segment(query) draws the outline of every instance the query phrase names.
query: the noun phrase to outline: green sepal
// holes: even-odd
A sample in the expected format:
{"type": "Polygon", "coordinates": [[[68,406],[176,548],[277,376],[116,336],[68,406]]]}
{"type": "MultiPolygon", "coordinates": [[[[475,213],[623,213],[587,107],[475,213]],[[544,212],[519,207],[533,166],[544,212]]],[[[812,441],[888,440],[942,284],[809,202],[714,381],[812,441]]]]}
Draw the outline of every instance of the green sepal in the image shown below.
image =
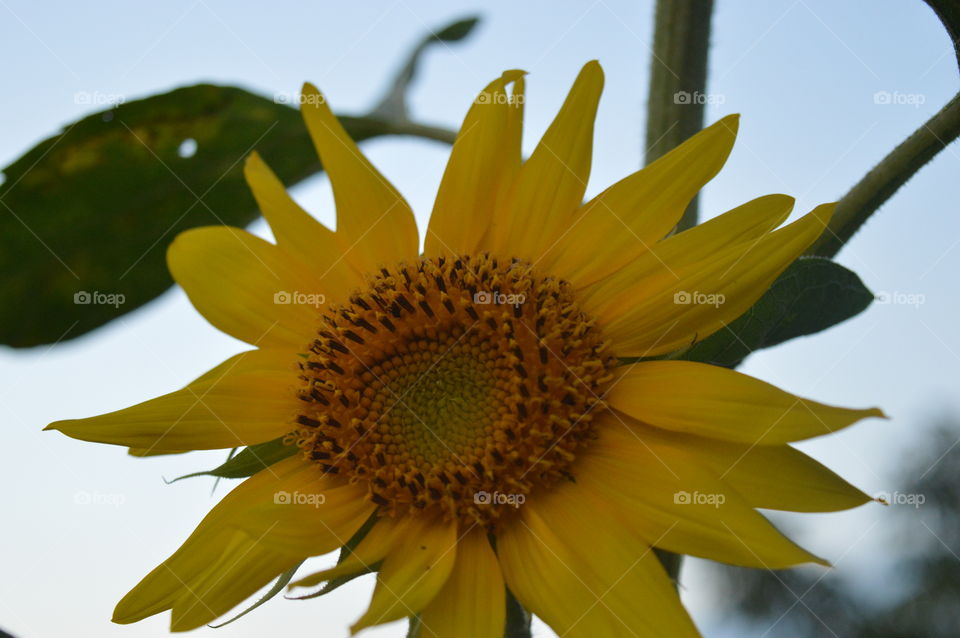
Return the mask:
{"type": "MultiPolygon", "coordinates": [[[[329,593],[358,577],[378,571],[382,563],[380,560],[355,573],[339,576],[328,581],[317,591],[306,595],[287,598],[298,600],[306,600],[319,597],[329,593]]],[[[372,514],[363,525],[345,544],[340,551],[337,564],[341,564],[366,536],[377,521],[377,514],[372,514]]]]}
{"type": "Polygon", "coordinates": [[[293,455],[300,450],[297,446],[284,443],[284,436],[273,440],[247,447],[235,455],[229,457],[227,461],[213,470],[191,473],[168,481],[169,484],[183,479],[202,476],[213,476],[219,478],[246,478],[280,461],[293,455]]]}
{"type": "Polygon", "coordinates": [[[211,628],[217,629],[230,624],[244,616],[279,594],[287,585],[292,579],[297,570],[303,562],[301,562],[280,575],[277,580],[268,592],[267,592],[255,603],[237,615],[222,623],[215,625],[207,625],[211,628]]]}

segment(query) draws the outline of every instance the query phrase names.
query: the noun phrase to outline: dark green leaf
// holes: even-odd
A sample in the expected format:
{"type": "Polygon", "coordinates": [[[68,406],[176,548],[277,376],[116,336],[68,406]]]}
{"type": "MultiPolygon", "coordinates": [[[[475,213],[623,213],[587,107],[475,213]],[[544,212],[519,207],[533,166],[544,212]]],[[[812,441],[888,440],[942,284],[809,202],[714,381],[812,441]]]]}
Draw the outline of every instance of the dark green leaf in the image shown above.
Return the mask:
{"type": "Polygon", "coordinates": [[[187,478],[202,476],[213,476],[219,478],[246,478],[298,452],[299,448],[294,445],[284,444],[283,437],[274,440],[247,447],[234,456],[230,456],[225,463],[214,469],[185,475],[169,481],[171,483],[187,478]]]}
{"type": "MultiPolygon", "coordinates": [[[[4,285],[0,290],[0,343],[22,348],[77,337],[154,299],[172,284],[165,262],[166,247],[177,233],[195,226],[225,224],[244,227],[257,217],[256,205],[242,178],[243,159],[255,148],[289,186],[321,169],[297,109],[237,88],[204,84],[177,89],[168,93],[126,103],[83,119],[39,144],[4,170],[5,179],[0,188],[0,272],[4,272],[4,285]],[[182,151],[195,143],[195,152],[186,157],[182,151]]],[[[347,129],[357,141],[387,133],[388,123],[366,118],[342,118],[347,129]]]]}
{"type": "Polygon", "coordinates": [[[793,338],[819,332],[854,316],[868,307],[874,297],[855,273],[827,259],[806,257],[796,261],[778,278],[767,292],[743,315],[726,327],[689,349],[681,358],[735,368],[747,355],[756,350],[773,346],[793,338]]]}
{"type": "Polygon", "coordinates": [[[958,64],[960,64],[960,4],[955,0],[924,0],[935,12],[947,31],[951,41],[955,49],[958,64]]]}
{"type": "Polygon", "coordinates": [[[291,580],[303,561],[302,561],[279,576],[271,589],[267,592],[255,603],[243,611],[239,614],[224,622],[216,625],[207,625],[214,629],[223,627],[232,623],[257,608],[277,595],[282,591],[291,580]]]}
{"type": "Polygon", "coordinates": [[[471,33],[479,21],[478,17],[473,16],[468,18],[461,19],[451,24],[440,30],[433,35],[433,39],[437,41],[452,42],[458,41],[464,38],[471,33]]]}
{"type": "MultiPolygon", "coordinates": [[[[234,446],[229,452],[226,461],[227,462],[234,458],[240,448],[234,446]]],[[[218,486],[222,477],[216,476],[213,485],[211,488],[211,496],[215,493],[216,489],[218,486]]]]}

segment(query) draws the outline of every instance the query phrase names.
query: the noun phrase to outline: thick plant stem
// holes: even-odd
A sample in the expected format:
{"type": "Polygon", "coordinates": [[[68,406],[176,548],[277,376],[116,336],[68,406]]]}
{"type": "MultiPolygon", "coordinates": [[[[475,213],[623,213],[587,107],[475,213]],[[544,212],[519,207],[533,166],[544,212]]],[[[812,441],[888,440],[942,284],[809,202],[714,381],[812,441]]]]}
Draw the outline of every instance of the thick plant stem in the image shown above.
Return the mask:
{"type": "Polygon", "coordinates": [[[828,228],[810,248],[807,254],[825,257],[833,257],[874,212],[885,202],[924,165],[960,135],[960,93],[937,113],[894,149],[857,183],[838,203],[828,228]]]}
{"type": "MultiPolygon", "coordinates": [[[[674,148],[703,128],[704,105],[707,101],[706,86],[707,64],[713,0],[658,0],[656,5],[654,39],[648,100],[645,163],[650,163],[674,148]]],[[[697,224],[698,202],[694,198],[677,227],[682,230],[697,224]]]]}

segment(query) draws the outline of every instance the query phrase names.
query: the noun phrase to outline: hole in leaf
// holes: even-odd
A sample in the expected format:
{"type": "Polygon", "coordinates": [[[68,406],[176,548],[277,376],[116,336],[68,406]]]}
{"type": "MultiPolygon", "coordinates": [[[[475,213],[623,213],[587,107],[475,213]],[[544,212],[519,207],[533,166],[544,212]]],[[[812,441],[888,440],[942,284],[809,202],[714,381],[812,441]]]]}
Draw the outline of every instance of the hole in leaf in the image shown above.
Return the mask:
{"type": "Polygon", "coordinates": [[[196,154],[198,145],[195,139],[191,138],[187,138],[181,142],[177,152],[181,158],[191,158],[196,154]]]}

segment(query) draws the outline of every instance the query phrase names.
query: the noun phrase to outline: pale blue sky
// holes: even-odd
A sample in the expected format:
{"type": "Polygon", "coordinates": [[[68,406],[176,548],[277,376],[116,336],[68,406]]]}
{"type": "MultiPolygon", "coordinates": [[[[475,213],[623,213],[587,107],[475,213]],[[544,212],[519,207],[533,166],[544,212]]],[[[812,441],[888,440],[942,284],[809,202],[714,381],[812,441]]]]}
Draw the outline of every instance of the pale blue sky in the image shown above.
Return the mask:
{"type": "MultiPolygon", "coordinates": [[[[403,55],[426,31],[465,14],[482,13],[483,24],[469,41],[429,53],[411,97],[418,118],[456,127],[476,91],[507,67],[529,70],[525,148],[529,151],[553,115],[581,64],[596,57],[606,69],[606,90],[599,114],[590,194],[637,168],[641,160],[652,23],[652,2],[384,2],[320,4],[281,2],[262,4],[204,0],[143,4],[0,1],[0,50],[6,60],[0,161],[4,166],[30,147],[91,109],[74,101],[78,92],[124,95],[128,100],[200,81],[237,84],[267,95],[296,91],[305,79],[319,85],[339,112],[358,112],[373,104],[403,55]]],[[[0,559],[0,627],[21,636],[166,636],[167,614],[129,628],[108,623],[115,601],[179,544],[214,502],[203,478],[166,487],[160,479],[212,466],[219,453],[136,461],[117,448],[85,444],[39,430],[50,421],[114,410],[177,388],[243,346],[208,325],[176,290],[105,329],[53,348],[0,352],[0,418],[3,424],[5,521],[0,559]],[[100,504],[77,504],[77,493],[89,495],[100,504]]],[[[719,0],[714,26],[708,121],[732,112],[742,113],[741,136],[725,170],[705,191],[701,208],[710,216],[767,192],[796,195],[798,213],[839,196],[877,160],[957,91],[957,69],[947,36],[922,1],[719,0]],[[909,96],[919,104],[875,104],[877,91],[909,96]]],[[[813,399],[854,406],[881,405],[891,417],[804,446],[868,492],[897,490],[889,478],[905,451],[922,442],[924,424],[941,411],[959,409],[960,343],[955,326],[960,310],[954,281],[960,266],[960,217],[955,202],[960,154],[952,146],[892,199],[840,255],[841,262],[857,271],[872,290],[924,295],[923,305],[875,305],[860,317],[817,337],[799,340],[751,358],[743,370],[813,399]]],[[[346,628],[363,610],[372,585],[365,581],[308,604],[277,599],[217,636],[302,635],[347,636],[346,628]]],[[[881,546],[885,508],[870,504],[853,512],[807,519],[805,542],[852,578],[868,574],[881,546]]],[[[423,230],[449,149],[437,143],[391,138],[364,145],[371,158],[410,200],[423,230]]],[[[694,569],[685,575],[685,596],[708,637],[718,610],[706,603],[704,587],[694,569]]],[[[333,222],[328,184],[321,176],[297,189],[295,195],[323,221],[333,222]]],[[[403,636],[401,625],[368,631],[368,636],[403,636]]]]}

